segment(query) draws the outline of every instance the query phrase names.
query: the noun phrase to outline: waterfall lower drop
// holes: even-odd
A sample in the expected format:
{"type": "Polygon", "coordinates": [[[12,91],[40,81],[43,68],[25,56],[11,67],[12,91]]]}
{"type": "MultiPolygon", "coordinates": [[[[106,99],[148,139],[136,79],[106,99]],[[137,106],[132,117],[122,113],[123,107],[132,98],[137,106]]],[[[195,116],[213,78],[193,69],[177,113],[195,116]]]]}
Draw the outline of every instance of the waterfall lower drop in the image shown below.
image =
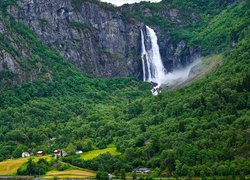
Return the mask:
{"type": "Polygon", "coordinates": [[[157,40],[158,40],[156,34],[153,29],[149,28],[151,27],[146,26],[145,31],[141,30],[141,36],[142,54],[141,54],[143,69],[143,81],[154,83],[154,86],[152,90],[153,95],[158,95],[160,91],[160,87],[163,82],[164,84],[166,73],[166,71],[163,65],[161,57],[157,40]]]}

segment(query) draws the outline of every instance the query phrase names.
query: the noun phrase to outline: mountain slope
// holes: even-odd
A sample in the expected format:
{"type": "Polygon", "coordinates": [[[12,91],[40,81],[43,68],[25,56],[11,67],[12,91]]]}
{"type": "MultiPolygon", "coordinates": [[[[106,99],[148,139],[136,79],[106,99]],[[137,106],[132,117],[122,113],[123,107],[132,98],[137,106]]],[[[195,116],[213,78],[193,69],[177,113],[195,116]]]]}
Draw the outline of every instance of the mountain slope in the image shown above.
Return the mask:
{"type": "Polygon", "coordinates": [[[249,91],[250,73],[249,66],[250,54],[249,1],[242,1],[224,9],[219,9],[208,21],[204,20],[208,25],[193,27],[185,27],[176,34],[175,38],[184,38],[189,48],[198,46],[204,53],[221,53],[223,64],[206,76],[188,86],[172,92],[164,92],[155,98],[150,95],[148,85],[131,78],[118,78],[109,80],[98,78],[92,78],[82,74],[73,66],[41,41],[28,27],[16,22],[2,10],[0,30],[3,41],[0,42],[1,51],[9,54],[3,60],[12,59],[24,65],[13,69],[18,71],[11,72],[11,60],[2,65],[0,100],[0,159],[6,159],[12,157],[18,157],[22,151],[30,151],[43,150],[49,153],[55,149],[62,148],[73,154],[77,149],[86,151],[99,148],[104,148],[110,144],[115,144],[121,155],[115,156],[108,154],[101,155],[92,160],[86,161],[77,156],[68,156],[62,160],[77,166],[90,169],[110,172],[119,171],[130,171],[138,167],[150,167],[153,171],[152,176],[158,176],[162,173],[169,176],[186,176],[193,177],[241,175],[250,174],[249,145],[249,91]],[[24,75],[19,76],[20,72],[24,72],[24,75]]]}
{"type": "Polygon", "coordinates": [[[16,5],[9,6],[8,11],[11,17],[17,21],[27,25],[47,44],[58,50],[62,56],[76,66],[79,70],[92,76],[111,77],[125,76],[142,77],[140,55],[140,30],[145,24],[154,27],[158,36],[163,63],[168,71],[184,66],[188,64],[198,57],[202,53],[198,47],[188,47],[186,38],[182,37],[179,31],[189,27],[195,29],[201,24],[205,25],[209,19],[213,17],[219,12],[214,12],[214,8],[219,11],[227,6],[223,4],[218,4],[213,1],[209,1],[211,5],[206,13],[201,10],[208,4],[196,2],[196,5],[191,8],[189,0],[184,6],[179,2],[164,1],[158,4],[142,3],[136,5],[126,6],[119,8],[106,3],[102,3],[97,1],[81,0],[54,1],[38,0],[31,1],[27,0],[17,0],[16,5]]]}
{"type": "MultiPolygon", "coordinates": [[[[92,114],[96,111],[103,111],[107,109],[110,111],[121,102],[125,104],[132,100],[149,94],[149,92],[143,90],[148,88],[147,84],[141,83],[131,78],[125,78],[108,80],[102,79],[92,78],[82,74],[74,67],[61,57],[57,52],[53,51],[47,46],[42,43],[36,35],[25,26],[12,20],[6,15],[2,14],[1,19],[1,23],[4,30],[1,34],[5,41],[1,41],[1,51],[9,57],[3,56],[3,69],[1,72],[1,80],[0,93],[1,97],[0,106],[1,132],[0,130],[1,148],[0,153],[1,159],[6,159],[11,157],[19,157],[21,152],[29,148],[42,149],[44,144],[51,143],[49,139],[55,136],[59,139],[56,147],[60,146],[65,147],[71,139],[69,138],[66,142],[59,132],[65,130],[57,127],[57,123],[70,121],[72,122],[92,114]],[[53,128],[54,124],[57,130],[53,133],[53,128]],[[18,65],[13,67],[12,64],[18,65]]],[[[52,151],[54,147],[50,147],[48,151],[52,151]]]]}

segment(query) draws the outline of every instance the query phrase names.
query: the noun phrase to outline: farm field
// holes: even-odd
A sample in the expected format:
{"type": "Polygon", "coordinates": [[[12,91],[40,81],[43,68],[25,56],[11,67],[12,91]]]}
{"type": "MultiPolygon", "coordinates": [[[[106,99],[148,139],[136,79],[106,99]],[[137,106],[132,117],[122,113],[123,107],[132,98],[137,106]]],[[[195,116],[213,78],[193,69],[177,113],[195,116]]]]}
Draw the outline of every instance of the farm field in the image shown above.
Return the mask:
{"type": "Polygon", "coordinates": [[[95,177],[96,174],[94,172],[87,170],[70,170],[62,171],[58,171],[52,170],[54,171],[49,171],[45,176],[44,178],[55,178],[53,177],[62,178],[84,178],[95,177]]]}
{"type": "Polygon", "coordinates": [[[107,148],[98,150],[94,150],[84,153],[81,155],[81,159],[88,160],[94,159],[96,157],[102,154],[109,153],[113,155],[118,155],[120,154],[115,147],[111,147],[107,148]]]}
{"type": "MultiPolygon", "coordinates": [[[[9,175],[15,175],[18,168],[22,166],[22,164],[23,164],[28,161],[28,158],[20,158],[12,160],[8,160],[1,162],[0,163],[0,176],[9,175]]],[[[51,160],[52,157],[50,156],[44,156],[42,157],[33,157],[31,158],[35,161],[37,161],[42,158],[43,158],[47,160],[51,160]]]]}

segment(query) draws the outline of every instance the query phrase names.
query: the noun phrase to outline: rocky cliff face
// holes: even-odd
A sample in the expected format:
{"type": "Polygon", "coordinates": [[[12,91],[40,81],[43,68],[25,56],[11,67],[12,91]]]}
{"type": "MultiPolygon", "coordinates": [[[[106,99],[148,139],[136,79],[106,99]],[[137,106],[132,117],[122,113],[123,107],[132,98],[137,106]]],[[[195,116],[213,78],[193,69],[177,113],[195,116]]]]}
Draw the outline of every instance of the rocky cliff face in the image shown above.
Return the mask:
{"type": "MultiPolygon", "coordinates": [[[[106,8],[90,1],[84,1],[80,3],[76,0],[17,0],[19,7],[13,6],[9,7],[8,12],[15,20],[23,23],[31,27],[36,34],[47,44],[51,45],[54,49],[58,50],[61,54],[83,72],[95,76],[109,77],[128,76],[141,77],[142,72],[140,54],[141,49],[140,38],[140,30],[145,25],[137,20],[125,21],[119,8],[106,8]]],[[[188,63],[199,56],[198,50],[186,50],[186,45],[185,41],[175,42],[171,36],[165,34],[159,27],[154,27],[157,33],[159,40],[159,44],[162,57],[164,64],[168,71],[172,70],[188,63]]],[[[165,12],[166,16],[173,19],[178,17],[178,10],[170,8],[169,12],[165,12]]],[[[145,12],[150,16],[151,11],[145,12]]]]}
{"type": "Polygon", "coordinates": [[[176,69],[182,68],[191,63],[195,60],[199,58],[201,56],[201,52],[198,47],[191,48],[187,47],[187,42],[184,40],[177,41],[172,37],[163,33],[159,28],[157,32],[159,47],[160,47],[160,51],[164,65],[168,72],[170,71],[170,72],[176,69]]]}
{"type": "Polygon", "coordinates": [[[142,26],[142,23],[136,22],[129,24],[123,22],[121,15],[118,11],[113,11],[100,8],[97,4],[86,2],[82,3],[79,7],[75,7],[70,0],[19,0],[18,5],[22,8],[12,7],[9,9],[9,13],[17,20],[31,27],[42,39],[46,44],[50,44],[56,49],[60,51],[61,55],[65,57],[83,72],[91,75],[98,76],[112,77],[117,76],[139,76],[140,61],[137,57],[139,50],[138,40],[139,34],[139,30],[142,26]]]}
{"type": "Polygon", "coordinates": [[[15,85],[19,83],[21,83],[24,78],[25,74],[20,67],[19,59],[22,58],[27,58],[29,53],[29,52],[25,51],[25,49],[17,44],[16,44],[14,39],[11,35],[11,34],[2,20],[0,18],[0,87],[3,88],[8,87],[11,85],[15,85]],[[17,55],[17,51],[21,52],[17,55]],[[17,75],[19,76],[14,76],[17,75]]]}

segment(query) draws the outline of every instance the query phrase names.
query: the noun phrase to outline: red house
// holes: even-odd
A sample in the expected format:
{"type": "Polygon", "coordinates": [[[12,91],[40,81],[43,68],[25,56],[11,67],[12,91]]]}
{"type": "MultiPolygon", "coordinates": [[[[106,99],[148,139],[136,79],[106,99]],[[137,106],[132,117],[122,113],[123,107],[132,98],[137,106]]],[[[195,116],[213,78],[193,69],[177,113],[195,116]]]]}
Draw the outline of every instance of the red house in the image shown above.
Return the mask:
{"type": "Polygon", "coordinates": [[[55,156],[62,156],[62,151],[60,150],[55,150],[54,153],[55,156]]]}
{"type": "Polygon", "coordinates": [[[44,151],[38,151],[37,154],[37,156],[44,156],[45,155],[44,151]]]}

